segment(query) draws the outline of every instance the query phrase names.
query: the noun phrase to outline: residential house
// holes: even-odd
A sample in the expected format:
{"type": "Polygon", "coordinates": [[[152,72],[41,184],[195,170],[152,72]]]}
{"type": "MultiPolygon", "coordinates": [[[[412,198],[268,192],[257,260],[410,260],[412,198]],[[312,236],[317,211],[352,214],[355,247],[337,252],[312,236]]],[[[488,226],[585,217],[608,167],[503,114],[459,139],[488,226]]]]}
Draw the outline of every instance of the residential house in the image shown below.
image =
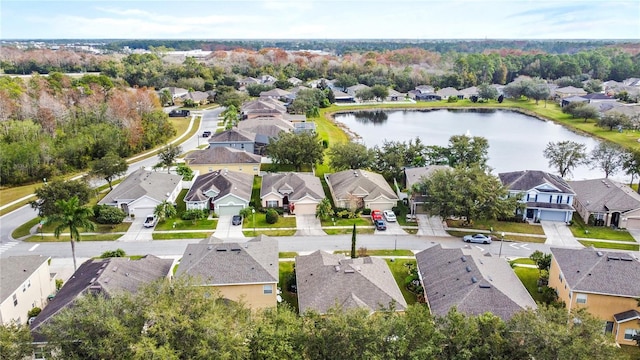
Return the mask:
{"type": "Polygon", "coordinates": [[[447,99],[451,97],[456,97],[461,100],[464,98],[464,94],[452,87],[447,87],[436,91],[436,95],[440,96],[443,99],[447,99]]]}
{"type": "Polygon", "coordinates": [[[244,173],[254,175],[259,175],[261,163],[261,156],[243,150],[230,147],[220,147],[211,147],[201,150],[194,151],[189,153],[185,156],[185,163],[193,170],[203,174],[219,170],[225,170],[244,173]]]}
{"type": "Polygon", "coordinates": [[[315,215],[317,206],[325,196],[320,179],[314,175],[309,173],[268,173],[262,176],[262,181],[260,195],[261,206],[268,208],[281,208],[295,215],[315,215]]]}
{"type": "Polygon", "coordinates": [[[629,118],[636,128],[640,125],[640,105],[622,105],[616,106],[604,112],[604,114],[612,114],[616,113],[620,114],[625,115],[629,118]]]}
{"type": "Polygon", "coordinates": [[[271,117],[255,117],[257,118],[252,118],[241,121],[237,124],[237,128],[244,131],[261,135],[267,138],[275,138],[279,137],[281,132],[292,132],[294,129],[294,125],[289,121],[281,119],[283,118],[271,117]]]}
{"type": "Polygon", "coordinates": [[[242,120],[246,119],[258,117],[282,117],[287,111],[284,103],[269,97],[246,102],[242,105],[240,110],[242,120]]]}
{"type": "Polygon", "coordinates": [[[13,322],[20,324],[28,324],[28,312],[35,307],[45,308],[48,302],[49,297],[55,294],[56,289],[55,280],[55,275],[50,272],[49,262],[52,258],[36,255],[12,256],[3,259],[0,263],[0,325],[7,325],[13,322]]]}
{"type": "Polygon", "coordinates": [[[249,174],[238,172],[222,170],[218,170],[197,176],[184,199],[187,210],[197,209],[206,210],[213,210],[218,216],[231,215],[238,215],[241,209],[248,207],[250,202],[254,176],[249,174]]]}
{"type": "Polygon", "coordinates": [[[187,89],[176,87],[165,87],[167,88],[163,88],[158,92],[163,92],[166,90],[168,91],[172,98],[174,100],[181,97],[186,95],[189,91],[187,89]]]}
{"type": "Polygon", "coordinates": [[[548,286],[555,289],[560,301],[564,302],[568,311],[583,308],[596,317],[604,321],[603,326],[605,333],[612,334],[617,344],[635,345],[632,336],[640,332],[640,305],[637,301],[640,291],[640,261],[630,253],[600,251],[591,247],[580,249],[554,248],[550,249],[552,256],[552,260],[549,272],[549,282],[548,286]]]}
{"type": "Polygon", "coordinates": [[[122,292],[136,293],[143,286],[162,279],[171,279],[174,259],[161,259],[152,255],[147,255],[138,260],[131,260],[127,257],[100,259],[91,259],[83,263],[63,286],[49,303],[34,320],[31,327],[35,340],[39,342],[45,340],[39,333],[40,327],[61,311],[73,305],[76,300],[88,294],[104,296],[108,298],[122,292]]]}
{"type": "Polygon", "coordinates": [[[209,94],[206,92],[196,91],[192,91],[180,97],[184,101],[190,100],[191,101],[196,105],[203,105],[208,103],[209,99],[209,94]]]}
{"type": "Polygon", "coordinates": [[[333,89],[335,90],[332,90],[335,100],[336,103],[351,103],[355,102],[355,96],[353,95],[348,94],[344,92],[337,90],[333,89]]]}
{"type": "Polygon", "coordinates": [[[295,87],[303,84],[303,82],[302,80],[295,77],[291,77],[286,80],[293,85],[295,87]]]}
{"type": "Polygon", "coordinates": [[[277,307],[277,286],[279,278],[278,241],[265,235],[261,235],[244,243],[216,242],[216,239],[206,240],[196,244],[189,244],[186,248],[175,276],[187,276],[193,278],[201,286],[209,287],[218,291],[221,298],[243,303],[252,310],[277,307]]]}
{"type": "Polygon", "coordinates": [[[640,195],[630,187],[626,185],[610,179],[590,179],[592,180],[570,181],[568,183],[575,193],[575,199],[573,204],[577,213],[578,213],[585,223],[601,226],[624,228],[631,230],[640,230],[640,195]]]}
{"type": "Polygon", "coordinates": [[[270,98],[273,99],[278,100],[286,98],[291,93],[288,91],[277,88],[261,92],[260,95],[260,99],[270,98]]]}
{"type": "Polygon", "coordinates": [[[335,206],[354,210],[360,208],[366,208],[382,210],[390,210],[397,205],[399,199],[397,195],[386,181],[382,175],[364,170],[359,169],[357,170],[347,170],[331,174],[325,174],[325,179],[329,187],[335,206]]]}
{"type": "Polygon", "coordinates": [[[478,96],[478,89],[476,86],[472,86],[461,90],[459,91],[463,96],[464,98],[469,99],[473,96],[478,96]]]}
{"type": "Polygon", "coordinates": [[[411,210],[411,214],[421,213],[424,212],[423,206],[426,200],[426,194],[414,191],[413,189],[415,185],[430,177],[430,176],[437,171],[452,169],[448,166],[444,165],[430,165],[425,167],[405,168],[404,172],[405,187],[409,196],[409,205],[411,210]]]}
{"type": "Polygon", "coordinates": [[[346,90],[345,92],[355,98],[356,97],[358,92],[364,89],[370,89],[370,87],[366,85],[362,84],[357,84],[346,88],[346,90]]]}
{"type": "Polygon", "coordinates": [[[403,101],[405,98],[405,94],[399,92],[393,89],[389,89],[388,92],[388,96],[383,100],[388,102],[403,101]]]}
{"type": "Polygon", "coordinates": [[[413,97],[411,97],[417,101],[438,101],[442,100],[442,96],[438,95],[434,93],[415,93],[413,97]]]}
{"type": "Polygon", "coordinates": [[[419,85],[415,87],[415,91],[416,90],[421,93],[424,94],[434,93],[435,92],[435,88],[433,86],[429,85],[419,85]]]}
{"type": "Polygon", "coordinates": [[[339,254],[333,254],[319,250],[308,255],[297,256],[295,264],[296,272],[296,281],[299,310],[300,314],[304,314],[308,311],[314,311],[320,314],[326,314],[333,308],[348,310],[362,307],[371,313],[384,309],[391,308],[401,313],[406,310],[407,304],[385,260],[380,258],[366,257],[352,259],[339,254]]]}
{"type": "Polygon", "coordinates": [[[236,128],[234,128],[212,135],[208,140],[210,148],[219,147],[229,147],[260,155],[264,153],[264,149],[268,143],[268,137],[236,128]]]}
{"type": "Polygon", "coordinates": [[[247,87],[245,86],[250,85],[261,84],[262,83],[260,79],[258,79],[251,77],[246,77],[237,81],[238,87],[247,87]]]}
{"type": "Polygon", "coordinates": [[[571,221],[574,210],[573,203],[575,193],[566,181],[559,176],[542,171],[534,170],[526,170],[504,173],[500,173],[499,177],[503,185],[507,187],[509,191],[509,196],[516,196],[521,198],[521,202],[525,204],[525,210],[516,214],[521,216],[525,219],[538,222],[542,220],[551,221],[567,222],[571,221]]]}
{"type": "Polygon", "coordinates": [[[588,104],[589,100],[581,96],[572,96],[566,97],[561,99],[561,104],[560,102],[561,107],[564,107],[570,104],[575,102],[577,103],[581,103],[588,104]]]}
{"type": "Polygon", "coordinates": [[[170,174],[164,172],[150,171],[142,167],[129,175],[102,199],[97,203],[103,205],[108,205],[117,207],[121,209],[127,214],[136,216],[141,218],[153,213],[156,206],[165,201],[174,203],[179,193],[182,189],[182,175],[170,174]]]}
{"type": "Polygon", "coordinates": [[[576,96],[582,96],[587,95],[587,93],[584,89],[571,86],[566,86],[568,87],[563,87],[555,89],[555,91],[553,95],[557,98],[563,99],[567,97],[576,96]]]}
{"type": "Polygon", "coordinates": [[[436,316],[445,316],[453,306],[459,311],[468,315],[478,315],[489,312],[505,320],[509,320],[514,314],[528,308],[536,309],[537,305],[531,296],[505,260],[493,255],[488,252],[484,254],[475,247],[467,246],[463,248],[446,249],[439,244],[416,254],[418,273],[423,286],[425,299],[431,313],[436,316]]]}

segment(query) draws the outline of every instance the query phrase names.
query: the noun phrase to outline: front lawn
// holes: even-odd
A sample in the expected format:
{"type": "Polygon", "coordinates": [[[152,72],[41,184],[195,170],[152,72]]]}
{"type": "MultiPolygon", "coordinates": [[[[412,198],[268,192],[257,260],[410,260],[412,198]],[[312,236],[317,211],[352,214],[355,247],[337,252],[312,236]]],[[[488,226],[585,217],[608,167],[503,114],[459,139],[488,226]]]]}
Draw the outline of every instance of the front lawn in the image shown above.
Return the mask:
{"type": "Polygon", "coordinates": [[[333,218],[335,219],[335,224],[331,219],[325,220],[321,220],[322,227],[339,226],[353,226],[354,223],[357,226],[371,226],[373,221],[369,218],[358,217],[354,219],[333,218]]]}
{"type": "Polygon", "coordinates": [[[587,246],[594,246],[595,248],[610,249],[620,250],[624,250],[639,251],[639,245],[629,244],[624,244],[607,242],[580,240],[578,240],[582,245],[587,246]]]}
{"type": "MultiPolygon", "coordinates": [[[[545,237],[541,237],[514,235],[509,234],[504,236],[504,240],[508,242],[523,242],[540,243],[544,243],[547,239],[545,237]]],[[[451,230],[446,231],[449,235],[462,238],[465,235],[475,234],[475,232],[468,231],[470,232],[451,230]]],[[[500,236],[493,233],[492,238],[496,241],[500,241],[500,236]]]]}
{"type": "Polygon", "coordinates": [[[584,223],[581,217],[574,214],[573,223],[569,228],[574,236],[577,238],[588,238],[608,240],[635,242],[635,239],[625,230],[618,230],[603,226],[591,226],[584,223]]]}
{"type": "MultiPolygon", "coordinates": [[[[71,238],[67,235],[61,235],[59,239],[54,236],[49,236],[33,235],[24,240],[24,242],[69,242],[71,238]]],[[[80,241],[114,241],[119,239],[124,234],[107,234],[85,235],[81,234],[80,241]]]]}
{"type": "Polygon", "coordinates": [[[243,222],[243,228],[249,229],[254,227],[254,221],[253,216],[255,217],[255,228],[296,228],[296,221],[295,217],[290,216],[284,217],[286,216],[279,215],[277,222],[273,224],[266,223],[266,213],[256,212],[255,215],[252,214],[250,217],[246,218],[243,222]]]}
{"type": "Polygon", "coordinates": [[[296,230],[284,230],[276,229],[262,228],[264,229],[256,230],[255,232],[252,230],[243,230],[243,232],[244,236],[252,238],[259,235],[275,236],[292,236],[295,234],[296,230]]]}
{"type": "Polygon", "coordinates": [[[541,293],[538,293],[538,287],[537,283],[539,276],[539,270],[534,268],[522,267],[515,267],[513,270],[523,284],[534,300],[538,303],[543,302],[542,295],[541,293]]]}
{"type": "MultiPolygon", "coordinates": [[[[323,231],[329,235],[334,235],[351,234],[352,232],[352,228],[323,228],[323,231]]],[[[356,233],[359,234],[375,234],[375,230],[372,226],[371,228],[367,228],[359,227],[360,228],[356,228],[356,233]]]]}
{"type": "Polygon", "coordinates": [[[179,232],[163,233],[157,233],[153,232],[152,235],[153,240],[167,240],[190,239],[205,239],[210,237],[214,232],[191,232],[183,233],[179,232]]]}
{"type": "Polygon", "coordinates": [[[215,219],[211,220],[207,219],[194,221],[190,220],[174,219],[165,220],[158,223],[155,229],[160,231],[165,230],[215,230],[217,226],[218,220],[215,219]]]}
{"type": "Polygon", "coordinates": [[[493,228],[493,233],[508,232],[528,234],[545,235],[542,226],[533,224],[514,222],[510,222],[494,220],[475,220],[471,226],[462,226],[463,220],[455,220],[449,219],[445,221],[449,227],[458,228],[466,228],[482,230],[490,230],[493,228]]]}
{"type": "MultiPolygon", "coordinates": [[[[414,256],[413,252],[410,250],[372,250],[366,249],[366,256],[414,256]]],[[[350,256],[350,250],[345,250],[341,251],[336,251],[335,254],[342,254],[350,256]]],[[[358,255],[361,256],[361,255],[358,251],[358,255]]]]}
{"type": "Polygon", "coordinates": [[[518,258],[511,261],[510,262],[510,263],[521,264],[532,265],[536,265],[536,263],[532,260],[529,258],[518,258]]]}
{"type": "Polygon", "coordinates": [[[279,258],[295,258],[298,254],[297,252],[279,252],[279,258]]]}
{"type": "Polygon", "coordinates": [[[16,239],[20,238],[24,236],[30,235],[30,229],[38,224],[41,219],[37,217],[23,224],[18,227],[13,231],[11,236],[16,239]]]}
{"type": "Polygon", "coordinates": [[[392,261],[392,259],[387,259],[386,261],[395,280],[402,293],[404,298],[408,305],[416,304],[417,300],[417,295],[410,291],[406,288],[405,283],[406,279],[410,276],[409,269],[411,267],[416,267],[416,260],[408,259],[396,259],[392,261]]]}

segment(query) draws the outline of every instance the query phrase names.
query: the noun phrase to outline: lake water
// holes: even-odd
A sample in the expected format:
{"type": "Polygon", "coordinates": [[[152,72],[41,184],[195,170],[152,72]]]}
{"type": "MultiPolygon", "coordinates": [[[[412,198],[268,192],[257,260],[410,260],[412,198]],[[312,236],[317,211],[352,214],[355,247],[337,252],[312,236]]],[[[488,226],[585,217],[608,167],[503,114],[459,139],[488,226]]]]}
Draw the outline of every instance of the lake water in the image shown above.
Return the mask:
{"type": "MultiPolygon", "coordinates": [[[[503,110],[483,110],[479,111],[459,110],[398,110],[394,111],[364,111],[336,114],[335,120],[346,125],[351,131],[361,137],[363,143],[369,147],[383,144],[384,140],[395,141],[408,141],[419,137],[424,144],[431,145],[448,146],[449,138],[453,135],[463,135],[480,136],[486,138],[489,144],[488,157],[488,164],[496,175],[502,172],[529,170],[541,170],[556,174],[556,169],[549,168],[547,159],[543,155],[544,149],[549,142],[569,140],[584,144],[589,152],[598,145],[598,141],[590,137],[578,134],[550,121],[545,121],[516,112],[503,110]]],[[[604,173],[598,170],[591,170],[589,166],[584,165],[572,170],[572,174],[567,178],[574,180],[591,179],[604,177],[604,173]]],[[[610,177],[620,181],[629,181],[630,177],[621,172],[610,177]]]]}

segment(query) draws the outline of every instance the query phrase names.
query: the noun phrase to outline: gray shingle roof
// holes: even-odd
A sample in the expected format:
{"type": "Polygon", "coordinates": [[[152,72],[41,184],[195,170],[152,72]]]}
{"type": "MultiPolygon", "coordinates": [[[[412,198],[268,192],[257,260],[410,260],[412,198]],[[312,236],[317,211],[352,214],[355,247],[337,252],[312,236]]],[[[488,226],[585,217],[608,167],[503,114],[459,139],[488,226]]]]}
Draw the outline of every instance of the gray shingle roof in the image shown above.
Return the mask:
{"type": "Polygon", "coordinates": [[[36,318],[31,326],[31,330],[36,330],[58,312],[70,305],[80,296],[88,292],[98,292],[107,296],[111,296],[120,291],[135,292],[144,285],[169,276],[174,262],[172,259],[161,259],[152,255],[148,255],[138,260],[130,260],[126,258],[91,259],[82,264],[55,296],[36,318]]]}
{"type": "Polygon", "coordinates": [[[443,316],[455,305],[460,312],[475,316],[489,311],[507,321],[517,312],[527,308],[537,308],[536,304],[506,261],[492,256],[484,256],[477,250],[469,246],[462,249],[443,249],[439,244],[416,254],[418,269],[422,280],[425,293],[431,311],[434,315],[443,316]]]}
{"type": "Polygon", "coordinates": [[[360,308],[365,308],[372,312],[378,310],[381,306],[386,307],[394,301],[396,310],[405,311],[407,304],[384,259],[370,257],[351,259],[347,258],[343,255],[335,255],[319,250],[309,255],[296,257],[296,275],[299,310],[301,314],[310,309],[322,314],[339,304],[343,309],[360,308]]]}
{"type": "Polygon", "coordinates": [[[635,310],[630,310],[620,313],[614,314],[614,317],[615,321],[619,323],[637,319],[640,319],[640,312],[639,312],[635,310]]]}
{"type": "Polygon", "coordinates": [[[640,195],[628,186],[610,179],[590,179],[592,180],[572,181],[567,182],[575,192],[577,199],[588,212],[603,212],[616,211],[625,212],[640,208],[640,195]]]}
{"type": "Polygon", "coordinates": [[[592,248],[576,249],[552,248],[550,250],[566,280],[567,284],[572,291],[599,293],[619,296],[636,297],[640,296],[640,262],[628,253],[612,252],[596,250],[592,248]]]}
{"type": "Polygon", "coordinates": [[[430,166],[410,168],[405,168],[406,186],[409,189],[411,189],[413,185],[423,180],[422,179],[430,177],[433,173],[439,170],[447,170],[452,168],[445,165],[430,165],[430,166]]]}
{"type": "Polygon", "coordinates": [[[129,175],[100,201],[99,204],[108,204],[117,202],[123,200],[136,200],[143,196],[147,196],[160,202],[167,199],[167,193],[172,193],[180,183],[182,179],[182,175],[168,174],[163,172],[149,171],[141,168],[129,175]]]}
{"type": "Polygon", "coordinates": [[[288,91],[277,88],[266,91],[264,91],[260,93],[260,97],[284,97],[290,94],[290,92],[288,91]]]}
{"type": "Polygon", "coordinates": [[[259,164],[261,161],[261,156],[247,152],[242,150],[229,147],[212,147],[205,149],[191,152],[184,158],[188,165],[203,165],[210,164],[214,165],[219,164],[259,164]]]}
{"type": "Polygon", "coordinates": [[[263,135],[269,137],[278,137],[282,131],[287,132],[292,131],[294,127],[291,122],[278,118],[271,117],[269,118],[262,118],[258,117],[258,118],[247,119],[239,122],[237,128],[241,130],[263,135]]]}
{"type": "MultiPolygon", "coordinates": [[[[525,171],[520,171],[501,173],[499,175],[501,182],[511,190],[514,191],[527,191],[545,184],[549,184],[559,189],[560,192],[564,193],[573,194],[574,192],[566,181],[559,176],[542,171],[536,170],[523,170],[525,171]]],[[[544,192],[551,192],[545,189],[544,192]]]]}
{"type": "Polygon", "coordinates": [[[463,93],[452,87],[447,87],[436,91],[436,94],[443,97],[456,96],[463,95],[463,93]]]}
{"type": "Polygon", "coordinates": [[[289,201],[296,201],[308,196],[319,201],[326,197],[325,196],[320,179],[312,174],[298,173],[267,173],[262,178],[262,182],[260,196],[262,198],[270,193],[280,193],[280,190],[286,187],[291,189],[292,192],[288,195],[289,201]]]}
{"type": "Polygon", "coordinates": [[[47,257],[36,255],[30,255],[26,256],[11,256],[3,259],[0,263],[0,303],[4,302],[11,295],[44,263],[48,261],[49,257],[47,257]]]}
{"type": "Polygon", "coordinates": [[[250,201],[254,176],[249,174],[232,171],[217,170],[197,177],[190,189],[184,198],[185,202],[196,201],[203,201],[211,198],[205,193],[210,190],[214,190],[218,194],[213,197],[214,201],[230,194],[234,195],[244,200],[248,203],[250,201]]]}
{"type": "Polygon", "coordinates": [[[190,276],[198,280],[204,285],[223,285],[269,283],[277,283],[279,271],[278,254],[278,241],[263,234],[251,240],[243,243],[210,243],[206,240],[197,244],[188,244],[175,276],[190,276]]]}
{"type": "Polygon", "coordinates": [[[396,194],[391,188],[382,175],[364,170],[359,169],[357,170],[347,170],[327,175],[326,177],[334,194],[334,197],[339,200],[344,199],[349,199],[351,194],[368,199],[374,199],[383,196],[395,200],[399,200],[396,194]]]}
{"type": "Polygon", "coordinates": [[[238,129],[230,129],[219,133],[214,134],[213,136],[209,138],[209,143],[214,143],[237,142],[255,142],[257,134],[238,129]]]}

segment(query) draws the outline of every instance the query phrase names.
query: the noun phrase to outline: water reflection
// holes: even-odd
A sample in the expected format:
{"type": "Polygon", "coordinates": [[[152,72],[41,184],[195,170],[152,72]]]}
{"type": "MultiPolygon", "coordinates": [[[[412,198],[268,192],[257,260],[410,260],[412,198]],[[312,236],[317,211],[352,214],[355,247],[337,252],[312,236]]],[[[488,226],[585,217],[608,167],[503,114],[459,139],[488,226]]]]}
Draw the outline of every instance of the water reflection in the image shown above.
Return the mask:
{"type": "Polygon", "coordinates": [[[358,111],[352,113],[356,121],[365,124],[370,123],[374,125],[379,125],[383,124],[388,120],[388,116],[387,112],[380,110],[374,111],[358,111]]]}

